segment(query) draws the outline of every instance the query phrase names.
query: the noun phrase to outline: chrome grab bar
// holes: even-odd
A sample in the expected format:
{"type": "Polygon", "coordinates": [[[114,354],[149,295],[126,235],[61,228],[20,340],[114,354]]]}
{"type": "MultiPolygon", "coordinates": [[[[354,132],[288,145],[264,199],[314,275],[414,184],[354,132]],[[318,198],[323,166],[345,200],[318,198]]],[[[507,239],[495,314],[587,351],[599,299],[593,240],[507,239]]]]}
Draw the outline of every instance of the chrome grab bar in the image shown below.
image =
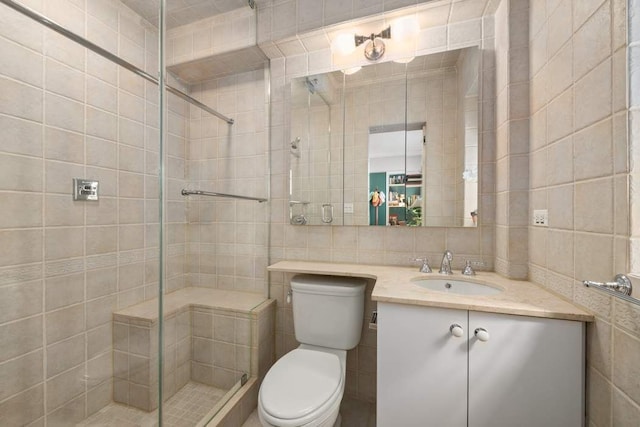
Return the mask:
{"type": "Polygon", "coordinates": [[[256,201],[260,203],[269,201],[268,199],[237,195],[222,193],[204,191],[196,190],[189,190],[183,189],[181,193],[183,196],[194,195],[199,195],[217,197],[231,198],[236,199],[256,201]]]}

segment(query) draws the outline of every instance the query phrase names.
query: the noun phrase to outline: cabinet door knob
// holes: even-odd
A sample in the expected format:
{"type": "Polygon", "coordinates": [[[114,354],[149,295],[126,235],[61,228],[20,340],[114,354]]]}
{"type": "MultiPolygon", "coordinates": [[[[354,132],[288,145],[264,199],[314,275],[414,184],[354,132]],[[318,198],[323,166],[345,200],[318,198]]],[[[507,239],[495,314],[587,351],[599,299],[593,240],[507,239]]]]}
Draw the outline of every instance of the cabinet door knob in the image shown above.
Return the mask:
{"type": "Polygon", "coordinates": [[[450,333],[455,337],[461,337],[464,335],[464,331],[462,327],[460,325],[456,324],[452,324],[450,327],[450,333]]]}
{"type": "Polygon", "coordinates": [[[485,342],[489,341],[490,337],[490,335],[486,329],[482,328],[476,328],[474,332],[474,334],[480,341],[485,342]]]}

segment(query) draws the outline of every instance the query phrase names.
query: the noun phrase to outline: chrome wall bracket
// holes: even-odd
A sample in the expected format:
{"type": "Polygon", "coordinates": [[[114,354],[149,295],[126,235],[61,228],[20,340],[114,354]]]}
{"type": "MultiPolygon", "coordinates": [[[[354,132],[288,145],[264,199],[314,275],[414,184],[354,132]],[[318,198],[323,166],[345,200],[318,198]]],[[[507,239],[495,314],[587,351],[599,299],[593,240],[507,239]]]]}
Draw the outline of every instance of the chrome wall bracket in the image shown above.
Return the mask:
{"type": "Polygon", "coordinates": [[[583,281],[583,284],[588,287],[592,287],[595,286],[599,287],[604,288],[618,292],[628,296],[632,294],[632,286],[631,282],[628,277],[622,274],[619,274],[615,276],[614,282],[605,282],[583,281]]]}
{"type": "Polygon", "coordinates": [[[619,274],[615,276],[615,282],[605,282],[583,281],[583,285],[611,295],[636,305],[640,306],[640,299],[630,296],[633,289],[632,284],[627,275],[619,274]]]}

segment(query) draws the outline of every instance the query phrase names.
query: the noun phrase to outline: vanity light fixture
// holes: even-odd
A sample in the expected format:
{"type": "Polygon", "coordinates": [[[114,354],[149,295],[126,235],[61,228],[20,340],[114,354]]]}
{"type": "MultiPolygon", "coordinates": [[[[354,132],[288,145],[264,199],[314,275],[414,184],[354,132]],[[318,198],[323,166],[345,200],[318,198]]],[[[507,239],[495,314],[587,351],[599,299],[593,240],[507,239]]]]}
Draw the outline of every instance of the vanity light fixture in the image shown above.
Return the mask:
{"type": "Polygon", "coordinates": [[[364,36],[351,33],[344,33],[337,36],[333,41],[331,45],[332,52],[346,56],[350,54],[359,46],[366,43],[364,50],[364,54],[367,59],[372,61],[376,61],[384,55],[386,46],[382,40],[391,38],[391,27],[388,27],[378,34],[372,33],[368,36],[364,36]]]}
{"type": "Polygon", "coordinates": [[[383,57],[386,50],[386,46],[383,40],[393,38],[394,42],[403,43],[412,39],[417,35],[420,29],[417,19],[413,16],[408,16],[394,20],[390,26],[378,33],[372,33],[367,36],[360,35],[353,33],[343,33],[336,36],[331,44],[331,48],[332,52],[345,56],[350,55],[359,45],[364,45],[364,54],[365,58],[371,61],[376,61],[383,57]]]}
{"type": "Polygon", "coordinates": [[[362,67],[360,66],[356,67],[354,67],[341,70],[345,75],[350,75],[354,74],[359,71],[360,71],[362,67]]]}

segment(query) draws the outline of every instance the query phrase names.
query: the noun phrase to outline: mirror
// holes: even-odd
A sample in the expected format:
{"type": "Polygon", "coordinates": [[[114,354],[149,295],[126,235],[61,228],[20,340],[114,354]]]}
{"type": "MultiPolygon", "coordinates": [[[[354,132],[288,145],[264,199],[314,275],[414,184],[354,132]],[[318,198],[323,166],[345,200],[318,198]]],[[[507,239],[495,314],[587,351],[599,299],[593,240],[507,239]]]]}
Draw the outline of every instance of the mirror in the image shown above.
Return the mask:
{"type": "Polygon", "coordinates": [[[479,66],[479,49],[474,47],[417,57],[407,64],[392,62],[371,64],[352,74],[339,71],[293,79],[291,83],[290,160],[290,220],[291,224],[401,226],[475,227],[478,213],[478,122],[480,114],[478,92],[479,66]]]}

